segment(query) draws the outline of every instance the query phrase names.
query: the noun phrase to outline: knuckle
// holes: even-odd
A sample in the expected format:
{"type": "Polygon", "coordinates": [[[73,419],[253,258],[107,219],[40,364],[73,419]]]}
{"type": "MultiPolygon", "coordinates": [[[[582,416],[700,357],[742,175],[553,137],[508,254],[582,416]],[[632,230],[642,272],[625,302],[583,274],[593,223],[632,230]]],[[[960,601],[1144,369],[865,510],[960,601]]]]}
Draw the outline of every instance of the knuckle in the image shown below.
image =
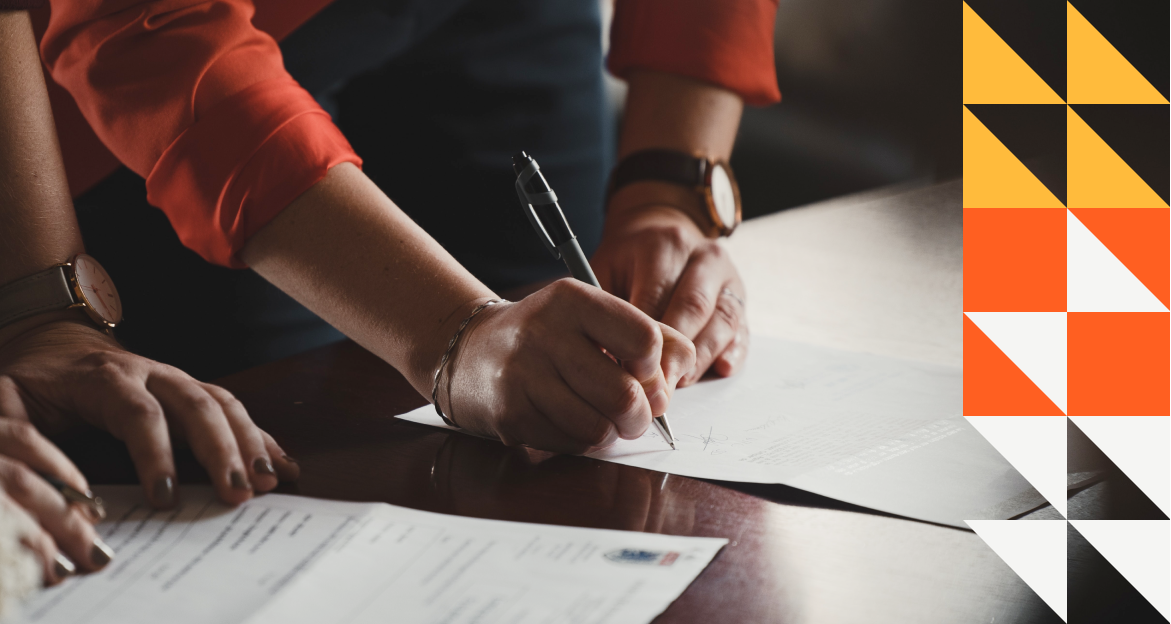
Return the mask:
{"type": "Polygon", "coordinates": [[[708,242],[703,249],[703,253],[709,260],[717,262],[730,262],[730,255],[725,247],[715,242],[708,242]]]}
{"type": "Polygon", "coordinates": [[[224,409],[225,413],[231,414],[233,413],[243,415],[246,420],[251,424],[251,420],[247,415],[247,411],[242,402],[233,395],[227,392],[226,396],[220,397],[216,397],[224,409]]]}
{"type": "Polygon", "coordinates": [[[550,287],[555,296],[579,296],[586,294],[586,290],[583,288],[584,284],[578,280],[571,278],[562,278],[551,285],[550,287]]]}
{"type": "Polygon", "coordinates": [[[125,354],[116,351],[100,350],[86,354],[80,361],[85,365],[93,369],[96,374],[122,374],[129,364],[125,358],[125,354]]]}
{"type": "Polygon", "coordinates": [[[661,350],[663,341],[662,334],[656,322],[645,316],[639,320],[639,324],[635,338],[637,347],[643,352],[651,352],[661,350]]]}
{"type": "Polygon", "coordinates": [[[704,291],[697,289],[690,289],[679,294],[679,305],[684,314],[701,318],[707,316],[709,310],[713,307],[713,303],[709,295],[704,291]]]}
{"type": "Polygon", "coordinates": [[[190,410],[204,414],[215,411],[220,405],[208,394],[204,393],[192,393],[185,397],[184,401],[190,410]]]}
{"type": "Polygon", "coordinates": [[[9,461],[0,467],[0,476],[3,480],[6,492],[13,498],[17,500],[28,499],[35,491],[38,478],[28,467],[21,463],[9,461]]]}
{"type": "Polygon", "coordinates": [[[613,415],[618,416],[627,416],[637,411],[640,405],[644,392],[642,386],[632,379],[624,383],[620,391],[615,393],[614,411],[613,415]]]}
{"type": "Polygon", "coordinates": [[[7,435],[17,446],[24,447],[31,447],[35,445],[39,442],[41,437],[39,433],[31,423],[22,420],[6,419],[7,435]]]}
{"type": "Polygon", "coordinates": [[[682,248],[687,247],[689,238],[688,233],[682,225],[674,225],[660,226],[653,229],[653,235],[656,241],[665,246],[676,248],[682,248]]]}
{"type": "Polygon", "coordinates": [[[599,446],[604,443],[609,439],[613,426],[610,422],[597,417],[584,441],[590,447],[594,447],[599,446]]]}
{"type": "Polygon", "coordinates": [[[730,301],[728,297],[721,297],[717,302],[715,308],[714,315],[725,322],[734,329],[738,328],[739,324],[739,315],[736,306],[730,301]]]}
{"type": "Polygon", "coordinates": [[[142,396],[136,395],[123,399],[121,413],[125,413],[128,419],[141,424],[146,424],[153,423],[162,419],[163,415],[156,405],[142,396]]]}

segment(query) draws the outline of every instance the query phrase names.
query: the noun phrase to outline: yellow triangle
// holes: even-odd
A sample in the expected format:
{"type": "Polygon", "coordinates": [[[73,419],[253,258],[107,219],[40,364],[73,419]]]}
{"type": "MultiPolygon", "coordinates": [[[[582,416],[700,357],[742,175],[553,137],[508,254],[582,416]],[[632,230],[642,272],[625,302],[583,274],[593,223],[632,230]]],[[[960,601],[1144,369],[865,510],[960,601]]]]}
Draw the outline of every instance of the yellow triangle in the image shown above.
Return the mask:
{"type": "Polygon", "coordinates": [[[1096,134],[1071,108],[1067,107],[1067,148],[1068,177],[1067,198],[1069,208],[1160,208],[1168,206],[1115,151],[1096,134]]]}
{"type": "Polygon", "coordinates": [[[963,208],[1064,208],[1063,204],[965,107],[963,113],[963,208]]]}
{"type": "Polygon", "coordinates": [[[1061,99],[987,24],[964,1],[963,11],[963,102],[967,104],[1017,104],[1064,103],[1061,99]]]}
{"type": "Polygon", "coordinates": [[[1067,1],[1067,90],[1068,102],[1072,104],[1167,104],[1168,102],[1099,31],[1067,1]]]}

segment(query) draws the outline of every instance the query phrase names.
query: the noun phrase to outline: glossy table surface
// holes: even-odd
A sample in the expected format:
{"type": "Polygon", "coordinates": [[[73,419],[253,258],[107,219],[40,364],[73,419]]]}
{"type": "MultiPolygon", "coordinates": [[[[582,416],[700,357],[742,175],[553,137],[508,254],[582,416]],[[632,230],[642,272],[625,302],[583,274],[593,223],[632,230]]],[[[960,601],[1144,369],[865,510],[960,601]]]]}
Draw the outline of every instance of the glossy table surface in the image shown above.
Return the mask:
{"type": "MultiPolygon", "coordinates": [[[[352,343],[340,343],[234,375],[221,381],[303,466],[301,480],[281,490],[325,498],[371,501],[484,518],[729,538],[731,542],[657,622],[743,622],[994,623],[1055,621],[1055,616],[974,533],[870,512],[782,486],[742,486],[690,479],[578,457],[549,455],[400,421],[393,417],[425,402],[393,369],[352,343]]],[[[837,347],[958,365],[961,357],[962,219],[959,182],[915,189],[888,189],[783,212],[745,223],[728,244],[747,281],[749,317],[754,332],[837,347]]],[[[133,481],[129,459],[110,461],[106,441],[90,440],[67,449],[95,483],[133,481]]],[[[180,463],[180,481],[200,481],[199,469],[186,456],[180,463]]]]}

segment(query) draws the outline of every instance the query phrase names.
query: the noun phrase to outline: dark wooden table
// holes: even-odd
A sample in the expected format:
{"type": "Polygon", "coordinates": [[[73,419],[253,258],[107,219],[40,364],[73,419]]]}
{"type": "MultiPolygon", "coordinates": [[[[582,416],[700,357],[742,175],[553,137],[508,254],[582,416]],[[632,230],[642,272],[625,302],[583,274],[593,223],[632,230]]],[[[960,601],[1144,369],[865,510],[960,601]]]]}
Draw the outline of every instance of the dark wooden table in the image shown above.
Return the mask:
{"type": "MultiPolygon", "coordinates": [[[[781,486],[740,486],[691,479],[588,459],[507,448],[494,442],[399,421],[393,417],[425,402],[391,367],[351,343],[340,343],[231,376],[221,381],[303,466],[301,481],[281,490],[323,498],[385,502],[408,507],[484,518],[728,538],[731,542],[685,593],[659,618],[659,622],[958,623],[1050,622],[1059,620],[974,533],[870,512],[781,486]]],[[[893,354],[955,364],[959,354],[960,246],[959,185],[904,192],[882,192],[788,212],[746,224],[733,249],[748,281],[753,331],[807,340],[829,335],[832,344],[879,352],[893,344],[893,354]],[[791,262],[769,259],[780,239],[793,239],[799,255],[791,262]],[[886,279],[891,288],[873,288],[874,279],[886,279]],[[819,306],[825,311],[818,320],[807,314],[819,306]],[[835,311],[836,300],[853,307],[835,311]]],[[[133,470],[124,454],[111,456],[113,441],[89,438],[82,444],[62,442],[94,482],[133,482],[133,470]]],[[[180,481],[206,480],[187,455],[180,459],[180,481]]]]}

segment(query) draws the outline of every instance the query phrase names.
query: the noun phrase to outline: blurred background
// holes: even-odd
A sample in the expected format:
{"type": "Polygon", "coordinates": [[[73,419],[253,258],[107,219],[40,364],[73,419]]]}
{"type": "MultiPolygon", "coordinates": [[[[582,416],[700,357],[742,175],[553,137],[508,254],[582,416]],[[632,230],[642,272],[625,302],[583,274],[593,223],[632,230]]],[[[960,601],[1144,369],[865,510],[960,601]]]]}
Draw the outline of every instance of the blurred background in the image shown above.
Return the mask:
{"type": "MultiPolygon", "coordinates": [[[[783,102],[770,107],[745,109],[732,161],[742,192],[745,219],[832,197],[893,184],[924,184],[961,176],[961,4],[934,0],[779,0],[775,36],[776,67],[783,102]]],[[[620,82],[612,80],[612,96],[619,107],[625,91],[620,82]]],[[[602,0],[606,13],[612,0],[602,0]]]]}

